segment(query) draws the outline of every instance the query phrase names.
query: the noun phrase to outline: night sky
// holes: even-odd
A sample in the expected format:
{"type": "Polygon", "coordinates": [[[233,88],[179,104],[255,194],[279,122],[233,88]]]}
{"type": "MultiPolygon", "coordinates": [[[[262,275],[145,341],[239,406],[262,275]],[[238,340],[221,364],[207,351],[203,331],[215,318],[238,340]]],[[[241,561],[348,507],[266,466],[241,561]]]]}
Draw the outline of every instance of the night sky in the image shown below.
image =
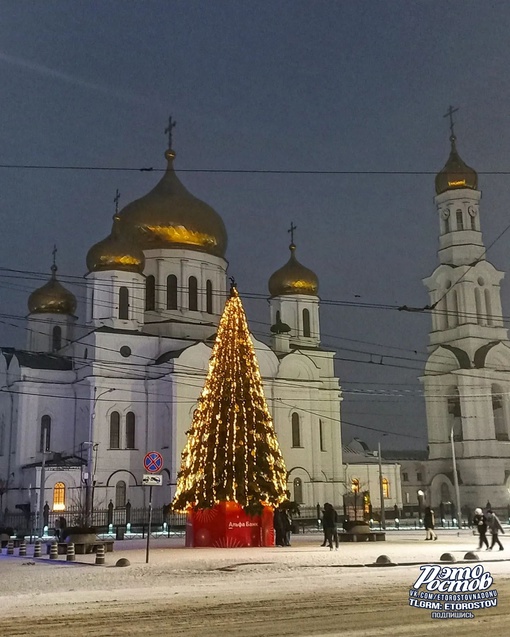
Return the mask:
{"type": "MultiPolygon", "coordinates": [[[[178,173],[186,188],[218,210],[228,229],[229,274],[235,276],[255,336],[265,338],[269,330],[267,282],[272,272],[288,261],[289,223],[296,223],[297,259],[316,272],[320,280],[322,345],[337,351],[337,370],[344,391],[343,434],[345,443],[355,436],[383,448],[426,448],[424,405],[419,379],[426,357],[430,315],[397,311],[398,306],[424,307],[429,300],[421,281],[437,266],[438,222],[433,202],[435,173],[443,167],[449,153],[447,106],[456,105],[456,132],[460,156],[480,174],[482,230],[487,247],[507,228],[510,175],[493,173],[510,170],[510,37],[510,4],[506,2],[315,1],[201,2],[164,0],[89,2],[0,1],[0,208],[2,247],[0,255],[0,345],[24,346],[28,294],[47,280],[55,243],[60,280],[75,293],[83,316],[85,257],[89,247],[110,233],[116,188],[121,192],[120,208],[151,190],[164,168],[165,128],[170,114],[177,120],[174,143],[178,173]],[[94,170],[10,168],[6,165],[88,167],[94,170]]],[[[510,271],[509,230],[489,249],[488,257],[501,271],[510,271]]],[[[503,283],[504,314],[510,313],[509,283],[503,283]]]]}

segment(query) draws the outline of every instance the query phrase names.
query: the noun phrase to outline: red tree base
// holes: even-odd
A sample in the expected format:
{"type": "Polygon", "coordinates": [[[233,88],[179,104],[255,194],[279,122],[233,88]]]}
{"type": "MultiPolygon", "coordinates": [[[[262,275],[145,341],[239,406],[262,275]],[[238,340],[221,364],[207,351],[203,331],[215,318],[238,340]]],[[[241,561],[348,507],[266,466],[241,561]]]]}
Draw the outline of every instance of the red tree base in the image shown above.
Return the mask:
{"type": "Polygon", "coordinates": [[[273,511],[272,507],[264,507],[262,514],[258,516],[249,516],[238,503],[230,501],[223,501],[209,509],[190,510],[187,515],[186,530],[186,547],[209,547],[228,548],[274,546],[273,511]]]}

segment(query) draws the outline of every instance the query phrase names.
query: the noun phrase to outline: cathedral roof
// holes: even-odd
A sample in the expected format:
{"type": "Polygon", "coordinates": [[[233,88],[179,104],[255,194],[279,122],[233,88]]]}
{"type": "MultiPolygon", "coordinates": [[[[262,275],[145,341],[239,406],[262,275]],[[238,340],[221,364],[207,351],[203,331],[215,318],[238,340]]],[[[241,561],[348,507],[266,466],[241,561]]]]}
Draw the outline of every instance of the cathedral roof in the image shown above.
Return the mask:
{"type": "Polygon", "coordinates": [[[227,246],[227,233],[222,219],[213,208],[190,193],[176,175],[173,164],[176,153],[169,148],[165,153],[167,161],[167,169],[161,180],[149,193],[125,206],[120,213],[121,230],[132,237],[142,250],[180,247],[223,257],[227,246]]]}
{"type": "Polygon", "coordinates": [[[460,157],[456,148],[456,138],[453,134],[450,136],[451,146],[451,151],[448,159],[444,167],[436,176],[435,183],[436,194],[440,194],[449,190],[455,189],[466,188],[476,190],[478,186],[478,177],[476,171],[468,166],[460,157]]]}
{"type": "Polygon", "coordinates": [[[289,249],[291,254],[288,262],[281,268],[272,274],[268,283],[269,290],[271,297],[275,297],[283,295],[291,295],[300,294],[316,296],[318,294],[319,282],[315,273],[298,262],[295,255],[296,247],[294,243],[290,243],[289,249]]]}
{"type": "Polygon", "coordinates": [[[105,271],[112,270],[142,273],[145,265],[145,257],[141,248],[130,238],[123,235],[120,231],[120,218],[118,214],[115,214],[111,233],[108,237],[91,247],[86,257],[87,267],[89,272],[98,271],[105,271]]]}
{"type": "Polygon", "coordinates": [[[45,353],[36,353],[22,350],[18,350],[14,348],[2,348],[1,351],[9,362],[14,357],[18,360],[19,366],[34,369],[42,369],[60,371],[67,371],[72,369],[72,359],[63,356],[45,353]]]}
{"type": "Polygon", "coordinates": [[[51,270],[51,278],[47,283],[30,294],[28,301],[29,314],[43,313],[56,314],[73,315],[76,310],[77,302],[75,296],[60,283],[56,277],[57,267],[54,261],[51,270]]]}

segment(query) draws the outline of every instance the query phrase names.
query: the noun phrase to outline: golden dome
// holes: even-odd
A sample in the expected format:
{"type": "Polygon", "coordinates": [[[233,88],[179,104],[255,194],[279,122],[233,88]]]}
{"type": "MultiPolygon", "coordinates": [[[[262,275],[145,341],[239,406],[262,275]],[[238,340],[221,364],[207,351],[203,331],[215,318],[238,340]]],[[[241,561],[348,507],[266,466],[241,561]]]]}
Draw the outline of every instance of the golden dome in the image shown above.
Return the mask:
{"type": "Polygon", "coordinates": [[[300,264],[295,257],[296,246],[292,242],[289,247],[291,253],[289,261],[281,268],[272,274],[269,280],[268,286],[271,297],[275,297],[283,295],[289,295],[300,294],[317,296],[319,285],[318,279],[314,272],[300,264]]]}
{"type": "Polygon", "coordinates": [[[62,286],[56,278],[57,267],[54,263],[51,268],[52,274],[50,280],[40,288],[31,293],[28,300],[28,308],[30,314],[43,313],[73,315],[76,309],[77,302],[75,297],[72,293],[62,286]]]}
{"type": "Polygon", "coordinates": [[[169,149],[164,153],[168,163],[166,172],[158,184],[146,195],[130,203],[121,210],[120,215],[122,233],[127,232],[142,250],[162,248],[179,247],[200,251],[223,257],[227,247],[227,236],[225,227],[221,218],[211,207],[188,192],[175,173],[173,165],[175,154],[173,150],[169,149]]]}
{"type": "Polygon", "coordinates": [[[450,155],[443,169],[436,175],[435,183],[436,195],[454,189],[467,188],[476,190],[478,186],[478,179],[476,171],[465,164],[458,154],[456,147],[456,138],[453,134],[450,138],[451,144],[451,150],[450,155]]]}
{"type": "Polygon", "coordinates": [[[86,259],[87,267],[89,272],[98,271],[117,270],[131,272],[142,273],[145,265],[145,259],[143,251],[128,238],[122,235],[120,231],[120,219],[117,213],[115,215],[111,233],[108,237],[91,247],[88,252],[86,259]]]}

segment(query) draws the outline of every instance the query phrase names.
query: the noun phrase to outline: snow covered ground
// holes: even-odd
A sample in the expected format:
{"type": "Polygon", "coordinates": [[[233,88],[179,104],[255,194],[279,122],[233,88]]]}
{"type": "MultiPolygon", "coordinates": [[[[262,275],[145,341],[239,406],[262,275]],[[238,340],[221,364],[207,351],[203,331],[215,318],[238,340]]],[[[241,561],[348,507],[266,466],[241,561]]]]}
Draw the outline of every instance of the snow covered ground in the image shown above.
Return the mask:
{"type": "MultiPolygon", "coordinates": [[[[182,538],[159,538],[151,541],[149,561],[146,565],[146,540],[138,539],[115,542],[114,552],[106,554],[106,566],[95,566],[95,555],[76,556],[76,562],[68,563],[62,555],[58,561],[32,558],[33,546],[28,545],[28,557],[6,556],[5,548],[0,559],[0,637],[53,635],[72,622],[72,637],[84,635],[160,635],[171,626],[171,635],[245,636],[280,635],[306,636],[313,635],[427,635],[437,623],[431,625],[430,611],[408,607],[408,590],[420,573],[420,564],[437,563],[445,552],[453,554],[458,562],[477,547],[477,539],[470,531],[439,531],[439,541],[424,541],[424,531],[389,531],[386,542],[341,543],[338,552],[320,547],[322,536],[318,534],[293,536],[291,548],[221,549],[186,549],[182,538]],[[378,567],[373,565],[380,555],[386,555],[398,566],[378,567]],[[126,568],[114,567],[120,557],[127,557],[132,565],[126,568]]],[[[510,588],[510,543],[506,551],[478,552],[479,560],[494,578],[494,586],[499,592],[499,607],[481,610],[473,620],[455,620],[456,634],[474,634],[480,620],[487,628],[491,622],[507,622],[510,605],[506,601],[510,588]]]]}

